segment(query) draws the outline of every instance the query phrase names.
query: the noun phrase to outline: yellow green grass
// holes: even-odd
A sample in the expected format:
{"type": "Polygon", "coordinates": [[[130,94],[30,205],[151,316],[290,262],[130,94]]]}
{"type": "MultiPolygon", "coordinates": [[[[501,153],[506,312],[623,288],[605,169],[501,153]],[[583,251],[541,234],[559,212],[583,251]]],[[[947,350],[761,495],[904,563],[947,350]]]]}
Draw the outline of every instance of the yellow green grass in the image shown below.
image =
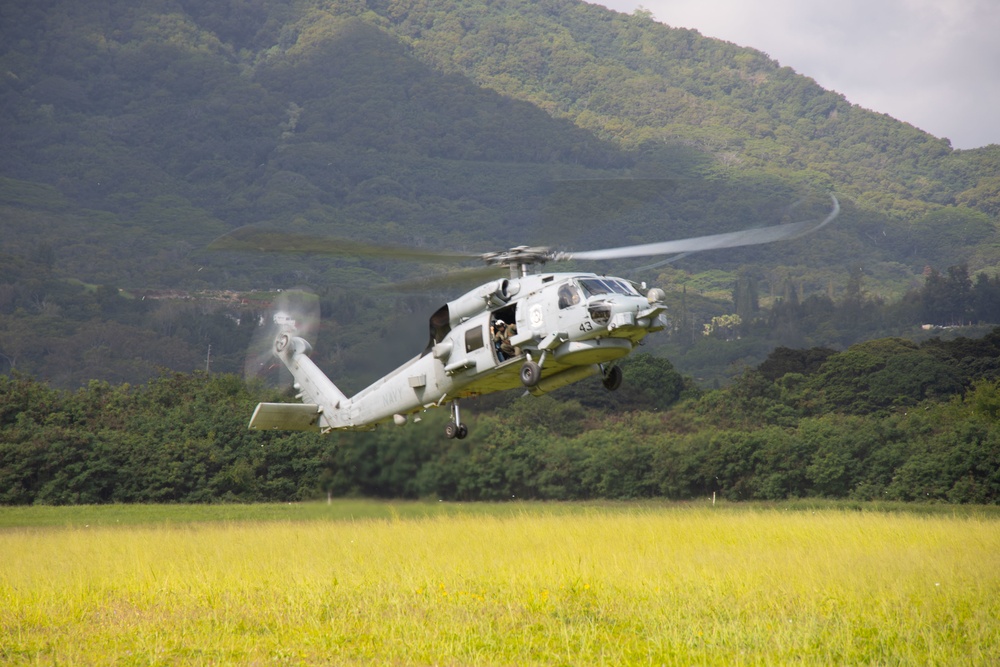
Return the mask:
{"type": "Polygon", "coordinates": [[[388,518],[212,521],[18,527],[0,529],[0,664],[309,664],[486,665],[995,664],[1000,647],[1000,520],[988,514],[949,515],[765,508],[719,509],[685,506],[585,506],[569,512],[564,506],[537,505],[494,511],[399,511],[387,505],[388,518]]]}

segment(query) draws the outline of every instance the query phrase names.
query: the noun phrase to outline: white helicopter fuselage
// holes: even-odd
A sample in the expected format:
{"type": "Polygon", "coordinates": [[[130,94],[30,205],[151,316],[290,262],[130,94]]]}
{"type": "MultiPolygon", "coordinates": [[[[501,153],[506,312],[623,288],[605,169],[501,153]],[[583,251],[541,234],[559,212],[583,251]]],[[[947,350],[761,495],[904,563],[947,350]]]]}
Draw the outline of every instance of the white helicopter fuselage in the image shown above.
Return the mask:
{"type": "MultiPolygon", "coordinates": [[[[379,248],[377,252],[356,243],[322,244],[326,250],[343,253],[391,254],[400,258],[446,260],[478,258],[490,266],[510,268],[510,278],[485,284],[444,305],[430,317],[430,340],[424,352],[349,399],[309,358],[310,344],[297,335],[294,320],[275,337],[272,351],[292,373],[302,404],[262,403],[255,409],[250,428],[296,430],[368,429],[389,419],[404,425],[413,414],[450,403],[454,417],[445,430],[448,437],[464,438],[468,431],[459,418],[458,399],[522,386],[537,395],[601,372],[606,388],[615,389],[621,381],[621,368],[607,364],[628,354],[645,336],[666,326],[664,291],[654,288],[642,296],[629,281],[586,273],[531,273],[549,261],[592,261],[685,254],[796,239],[821,229],[839,216],[840,202],[831,194],[832,208],[824,218],[683,239],[577,252],[556,252],[546,247],[521,246],[486,254],[438,253],[419,248],[379,248]],[[504,321],[503,336],[497,336],[499,320],[504,321]]],[[[320,251],[317,243],[294,234],[260,231],[251,226],[220,237],[214,244],[221,249],[256,249],[269,246],[280,251],[320,251]]]]}
{"type": "Polygon", "coordinates": [[[290,332],[279,334],[275,342],[275,353],[291,372],[303,404],[260,403],[249,425],[257,429],[307,430],[366,429],[391,420],[402,425],[421,411],[451,403],[455,412],[454,422],[459,426],[457,399],[521,387],[538,396],[602,371],[603,365],[627,355],[650,333],[666,327],[664,291],[652,288],[644,297],[629,281],[587,273],[547,273],[526,275],[488,283],[444,305],[430,317],[430,339],[423,352],[352,397],[345,396],[309,358],[310,344],[290,332]],[[500,320],[506,333],[497,336],[500,320]]]}

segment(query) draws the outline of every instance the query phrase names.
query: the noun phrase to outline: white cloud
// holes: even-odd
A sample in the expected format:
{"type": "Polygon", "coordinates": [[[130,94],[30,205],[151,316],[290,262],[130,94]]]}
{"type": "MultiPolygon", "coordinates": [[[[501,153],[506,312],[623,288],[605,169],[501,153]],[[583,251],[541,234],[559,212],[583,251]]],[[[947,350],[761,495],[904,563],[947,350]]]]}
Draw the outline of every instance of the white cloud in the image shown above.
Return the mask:
{"type": "Polygon", "coordinates": [[[912,124],[936,136],[949,138],[955,148],[971,148],[1000,142],[1000,14],[1000,3],[996,0],[844,0],[832,1],[782,0],[644,0],[602,0],[599,4],[628,13],[641,6],[653,13],[657,20],[671,26],[697,29],[701,34],[761,50],[782,64],[816,80],[823,87],[844,94],[849,101],[912,124]]]}

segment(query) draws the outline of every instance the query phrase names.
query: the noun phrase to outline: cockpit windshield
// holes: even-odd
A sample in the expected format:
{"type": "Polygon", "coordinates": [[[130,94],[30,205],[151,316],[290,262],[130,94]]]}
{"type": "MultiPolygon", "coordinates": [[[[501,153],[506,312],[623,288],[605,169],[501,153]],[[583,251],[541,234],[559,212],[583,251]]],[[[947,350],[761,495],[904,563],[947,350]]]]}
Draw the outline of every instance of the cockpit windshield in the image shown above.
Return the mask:
{"type": "Polygon", "coordinates": [[[617,294],[629,296],[638,296],[638,293],[631,284],[621,280],[609,278],[589,278],[577,280],[579,284],[588,297],[603,294],[617,294]]]}

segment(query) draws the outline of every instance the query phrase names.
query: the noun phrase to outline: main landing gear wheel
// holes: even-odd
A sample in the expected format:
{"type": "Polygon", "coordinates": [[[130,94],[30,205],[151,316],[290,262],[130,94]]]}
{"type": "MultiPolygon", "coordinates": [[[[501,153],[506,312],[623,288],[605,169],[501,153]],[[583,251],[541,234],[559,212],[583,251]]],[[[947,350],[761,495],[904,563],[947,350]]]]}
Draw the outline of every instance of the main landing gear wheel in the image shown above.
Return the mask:
{"type": "Polygon", "coordinates": [[[449,422],[445,429],[445,434],[448,439],[464,439],[468,434],[468,427],[464,424],[457,424],[454,422],[449,422]]]}
{"type": "Polygon", "coordinates": [[[523,385],[527,387],[533,387],[539,383],[541,370],[538,363],[531,361],[526,361],[522,366],[520,372],[520,378],[523,385]]]}
{"type": "Polygon", "coordinates": [[[609,391],[615,391],[620,387],[623,379],[623,373],[620,367],[616,366],[612,366],[608,371],[603,378],[602,381],[603,386],[609,391]]]}

